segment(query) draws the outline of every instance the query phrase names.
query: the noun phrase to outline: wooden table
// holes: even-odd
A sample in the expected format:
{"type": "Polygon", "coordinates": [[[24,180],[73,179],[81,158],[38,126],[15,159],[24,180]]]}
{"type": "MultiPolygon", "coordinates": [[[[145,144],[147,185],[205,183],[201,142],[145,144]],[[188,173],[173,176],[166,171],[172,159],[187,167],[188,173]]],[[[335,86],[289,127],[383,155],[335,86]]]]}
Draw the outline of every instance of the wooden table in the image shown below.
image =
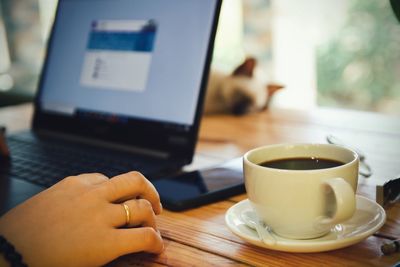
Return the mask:
{"type": "MultiPolygon", "coordinates": [[[[358,194],[366,196],[371,199],[375,199],[375,186],[400,174],[400,118],[385,116],[371,113],[326,109],[318,109],[310,111],[271,110],[267,112],[239,117],[223,115],[205,117],[202,122],[195,160],[189,168],[209,166],[241,155],[249,149],[262,145],[286,142],[313,142],[326,143],[326,135],[332,134],[364,151],[373,170],[373,176],[367,179],[360,176],[358,194]]],[[[224,266],[228,265],[277,266],[391,266],[400,260],[400,253],[384,256],[380,251],[380,245],[388,240],[374,235],[351,247],[328,252],[307,254],[282,252],[258,248],[245,242],[229,231],[224,222],[224,216],[227,209],[239,201],[246,198],[245,194],[216,203],[181,213],[170,212],[166,210],[158,218],[158,225],[165,241],[166,250],[163,254],[156,256],[144,253],[125,256],[109,264],[111,266],[133,266],[137,265],[152,266],[224,266]]],[[[28,128],[32,111],[32,105],[23,105],[0,110],[0,124],[6,124],[10,132],[28,128]]],[[[379,233],[400,239],[400,203],[386,208],[388,218],[386,223],[379,233]]]]}

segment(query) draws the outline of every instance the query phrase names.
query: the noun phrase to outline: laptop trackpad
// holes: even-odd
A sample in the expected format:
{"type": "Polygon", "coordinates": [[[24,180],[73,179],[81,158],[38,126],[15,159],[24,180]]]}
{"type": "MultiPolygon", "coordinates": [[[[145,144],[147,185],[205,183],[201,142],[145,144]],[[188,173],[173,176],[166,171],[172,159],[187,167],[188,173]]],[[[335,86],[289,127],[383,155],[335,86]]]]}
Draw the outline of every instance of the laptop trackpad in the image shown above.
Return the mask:
{"type": "Polygon", "coordinates": [[[45,188],[19,179],[15,179],[11,178],[12,179],[0,179],[0,216],[10,209],[21,203],[36,194],[45,189],[45,188]]]}

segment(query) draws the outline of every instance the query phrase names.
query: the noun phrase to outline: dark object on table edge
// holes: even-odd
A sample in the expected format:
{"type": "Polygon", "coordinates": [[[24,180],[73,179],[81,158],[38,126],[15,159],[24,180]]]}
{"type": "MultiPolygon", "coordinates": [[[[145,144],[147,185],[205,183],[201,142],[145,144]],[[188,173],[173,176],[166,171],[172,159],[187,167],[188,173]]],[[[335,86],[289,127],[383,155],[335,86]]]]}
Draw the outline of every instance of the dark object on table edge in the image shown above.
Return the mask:
{"type": "Polygon", "coordinates": [[[377,185],[376,188],[376,201],[383,207],[389,204],[394,203],[400,200],[400,177],[393,179],[386,182],[382,185],[377,185]]]}
{"type": "Polygon", "coordinates": [[[5,135],[6,131],[6,128],[2,126],[0,126],[0,161],[4,160],[9,158],[10,154],[6,141],[5,135]]]}

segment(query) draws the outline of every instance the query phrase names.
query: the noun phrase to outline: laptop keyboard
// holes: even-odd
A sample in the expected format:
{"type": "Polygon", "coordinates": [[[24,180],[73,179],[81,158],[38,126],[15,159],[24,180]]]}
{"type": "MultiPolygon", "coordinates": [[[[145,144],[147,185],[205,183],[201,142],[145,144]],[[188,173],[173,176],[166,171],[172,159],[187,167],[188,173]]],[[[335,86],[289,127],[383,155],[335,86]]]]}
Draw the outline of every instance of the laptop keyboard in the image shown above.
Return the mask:
{"type": "Polygon", "coordinates": [[[29,181],[36,184],[48,187],[68,176],[84,173],[98,172],[110,177],[133,170],[137,170],[146,174],[155,163],[153,158],[144,158],[140,155],[136,156],[128,154],[117,153],[109,150],[105,150],[89,147],[83,148],[73,143],[48,142],[44,142],[31,136],[14,136],[7,139],[11,154],[11,163],[8,168],[1,168],[7,171],[13,177],[29,181]]]}

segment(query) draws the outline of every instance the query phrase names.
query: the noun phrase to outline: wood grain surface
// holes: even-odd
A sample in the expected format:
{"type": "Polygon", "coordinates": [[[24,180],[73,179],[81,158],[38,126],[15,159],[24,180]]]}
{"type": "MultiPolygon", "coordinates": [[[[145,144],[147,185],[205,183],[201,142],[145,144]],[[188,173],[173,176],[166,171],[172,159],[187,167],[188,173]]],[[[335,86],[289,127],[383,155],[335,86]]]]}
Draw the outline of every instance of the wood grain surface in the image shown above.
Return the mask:
{"type": "MultiPolygon", "coordinates": [[[[334,135],[347,143],[360,149],[366,154],[366,160],[373,170],[373,175],[369,178],[359,177],[358,193],[374,200],[376,186],[400,174],[400,118],[371,113],[330,109],[318,109],[311,111],[281,110],[271,110],[261,113],[238,117],[223,115],[203,117],[194,163],[186,168],[191,169],[213,165],[229,159],[241,156],[250,149],[263,145],[292,142],[307,142],[326,143],[326,135],[334,135]]],[[[385,256],[380,251],[380,247],[387,239],[373,235],[359,243],[349,247],[328,252],[316,253],[288,253],[259,248],[248,243],[231,233],[224,223],[225,212],[234,204],[246,198],[244,194],[223,201],[180,213],[165,211],[158,218],[157,222],[165,242],[166,248],[165,252],[157,256],[144,253],[127,255],[112,262],[108,266],[315,266],[391,266],[400,261],[400,253],[385,256]]],[[[0,109],[0,124],[7,126],[10,133],[29,128],[33,110],[31,104],[0,109]]],[[[381,235],[400,239],[400,204],[385,207],[387,214],[387,221],[379,232],[381,235]]]]}

